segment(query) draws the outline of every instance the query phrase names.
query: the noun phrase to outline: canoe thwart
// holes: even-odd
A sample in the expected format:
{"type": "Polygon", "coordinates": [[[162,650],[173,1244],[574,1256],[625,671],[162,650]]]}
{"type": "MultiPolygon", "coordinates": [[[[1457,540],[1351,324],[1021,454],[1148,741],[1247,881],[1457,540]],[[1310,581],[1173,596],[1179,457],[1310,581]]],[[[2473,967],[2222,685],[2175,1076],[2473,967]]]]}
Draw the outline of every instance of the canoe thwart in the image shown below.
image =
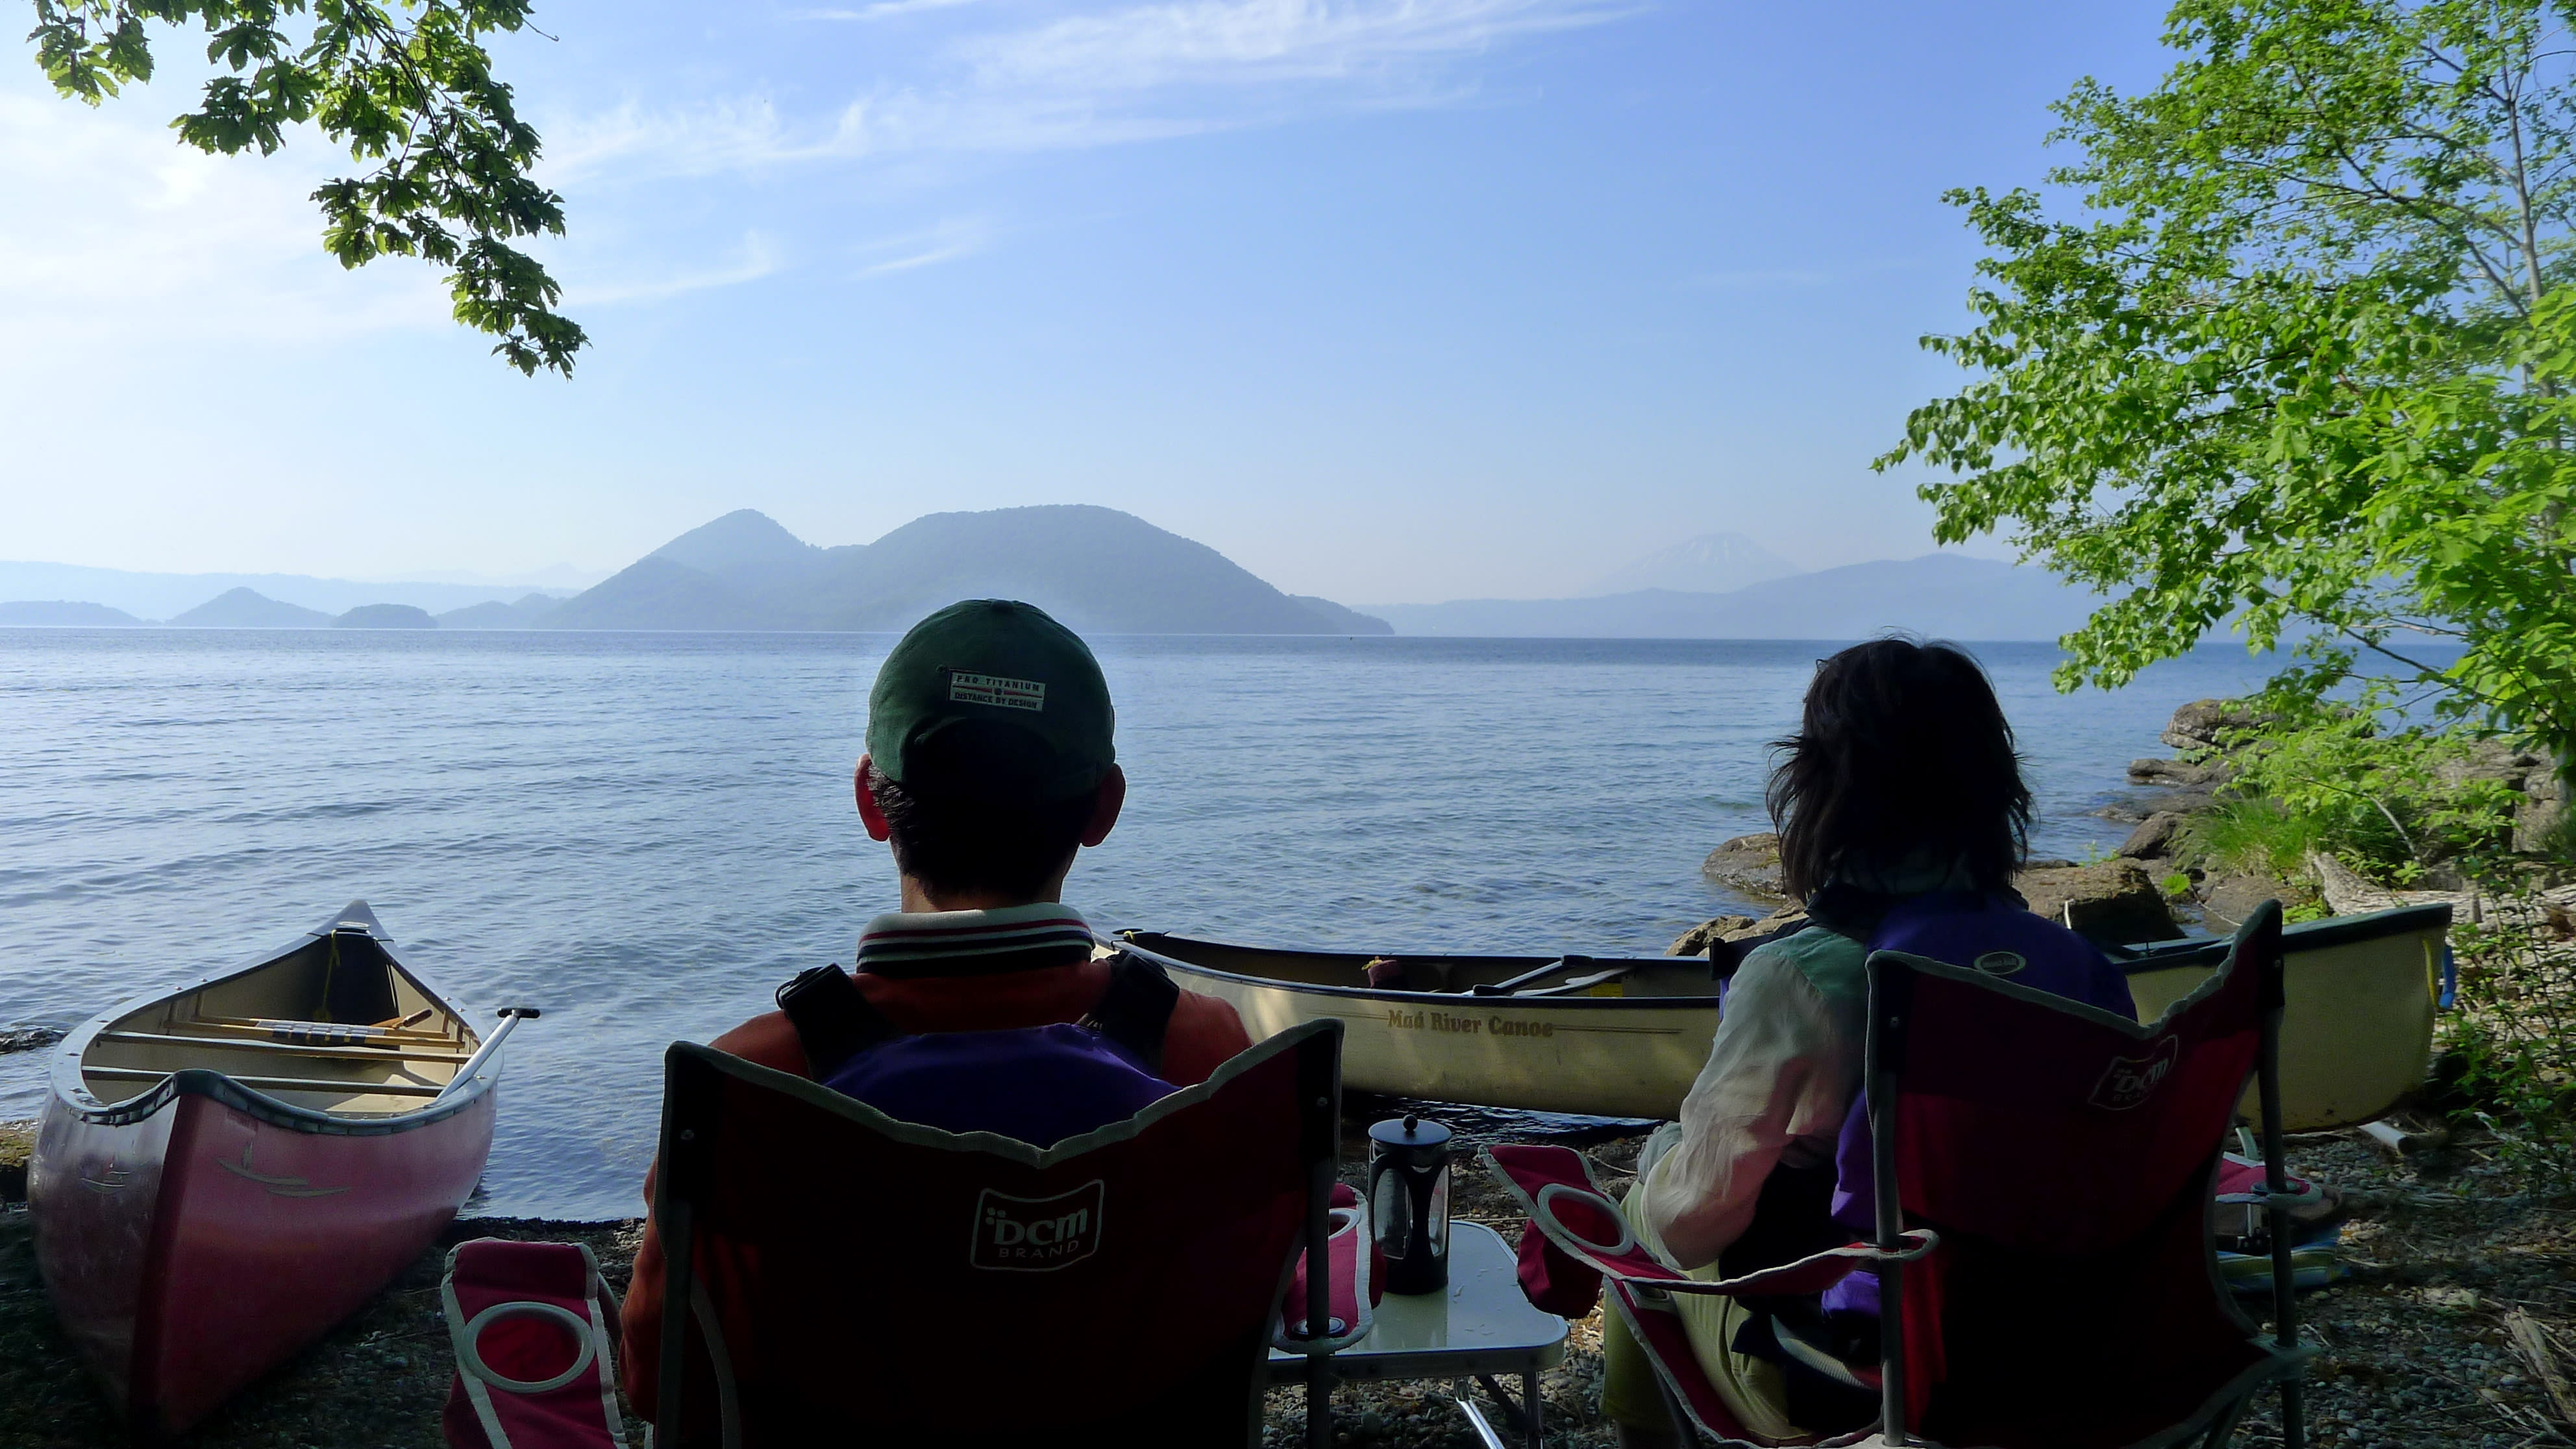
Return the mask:
{"type": "Polygon", "coordinates": [[[95,1040],[105,1043],[189,1048],[283,1056],[319,1060],[401,1064],[457,1064],[469,1059],[465,1052],[429,1052],[396,1048],[315,1046],[258,1039],[117,1030],[100,1031],[95,1040]]]}
{"type": "MultiPolygon", "coordinates": [[[[353,1080],[254,1076],[225,1073],[234,1081],[247,1088],[265,1092],[316,1092],[351,1096],[378,1095],[437,1097],[447,1089],[437,1085],[353,1080]]],[[[83,1069],[86,1075],[114,1081],[158,1082],[173,1073],[151,1069],[91,1066],[83,1069]]]]}
{"type": "Polygon", "coordinates": [[[211,1015],[174,1017],[170,1024],[219,1033],[238,1034],[276,1040],[275,1029],[280,1026],[315,1028],[330,1031],[362,1031],[368,1033],[363,1044],[393,1046],[416,1045],[454,1047],[460,1044],[458,1038],[442,1033],[272,1019],[250,1019],[211,1015]]]}
{"type": "Polygon", "coordinates": [[[1497,983],[1476,983],[1460,994],[1480,996],[1510,995],[1540,980],[1563,971],[1578,969],[1593,964],[1591,956],[1567,955],[1497,983]]]}

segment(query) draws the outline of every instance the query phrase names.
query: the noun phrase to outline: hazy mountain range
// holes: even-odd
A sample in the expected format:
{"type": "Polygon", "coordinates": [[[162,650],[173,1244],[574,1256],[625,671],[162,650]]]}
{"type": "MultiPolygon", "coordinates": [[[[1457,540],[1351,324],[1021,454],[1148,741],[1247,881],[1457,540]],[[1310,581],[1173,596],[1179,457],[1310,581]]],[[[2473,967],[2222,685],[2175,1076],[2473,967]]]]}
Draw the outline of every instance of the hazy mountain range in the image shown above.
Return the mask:
{"type": "Polygon", "coordinates": [[[1386,624],[1322,599],[1284,594],[1209,548],[1114,510],[1080,504],[926,515],[867,545],[822,548],[804,542],[761,513],[741,509],[682,535],[613,577],[534,619],[537,628],[898,630],[956,598],[1006,596],[1036,604],[1081,633],[1355,634],[1393,632],[1386,624]]]}
{"type": "Polygon", "coordinates": [[[1657,590],[1700,593],[1723,593],[1801,572],[1797,565],[1740,532],[1719,532],[1692,538],[1642,557],[1596,580],[1581,593],[1587,597],[1657,590]]]}
{"type": "Polygon", "coordinates": [[[866,545],[825,548],[806,543],[760,512],[742,509],[689,531],[593,587],[567,598],[541,592],[426,582],[390,585],[289,576],[262,576],[263,591],[224,575],[152,575],[58,565],[0,564],[0,606],[0,625],[142,625],[146,610],[182,627],[719,630],[901,630],[935,608],[963,597],[1006,596],[1034,602],[1082,632],[1100,633],[1388,634],[1391,626],[1320,598],[1285,594],[1209,548],[1112,509],[1069,505],[926,515],[866,545]]]}
{"type": "Polygon", "coordinates": [[[1488,637],[1859,639],[1896,627],[1933,637],[1967,640],[2053,640],[2078,626],[2099,600],[2039,569],[1949,554],[1932,554],[1909,560],[1876,561],[1781,577],[1720,593],[1652,589],[1595,597],[1552,600],[1471,600],[1423,605],[1364,605],[1364,611],[1388,620],[1400,634],[1488,637]]]}
{"type": "MultiPolygon", "coordinates": [[[[491,600],[514,600],[532,592],[531,584],[472,584],[430,581],[372,582],[282,574],[181,574],[140,572],[53,563],[0,561],[0,601],[81,601],[110,607],[140,619],[169,620],[233,589],[247,588],[267,598],[333,616],[370,603],[404,603],[436,613],[491,600]]],[[[569,588],[538,589],[560,597],[576,592],[569,588]]]]}
{"type": "Polygon", "coordinates": [[[1862,638],[1890,628],[1965,640],[2050,640],[2079,625],[2096,600],[2039,570],[1946,554],[1805,572],[1741,534],[1713,534],[1680,542],[1602,578],[1591,596],[1544,600],[1480,600],[1350,607],[1282,592],[1205,546],[1109,508],[1069,505],[926,515],[865,546],[815,547],[755,510],[738,510],[685,533],[578,595],[425,581],[386,585],[279,575],[155,575],[61,565],[0,563],[0,601],[0,625],[135,626],[150,616],[189,627],[895,631],[959,597],[1026,598],[1086,633],[1401,634],[1493,637],[1862,638]]]}

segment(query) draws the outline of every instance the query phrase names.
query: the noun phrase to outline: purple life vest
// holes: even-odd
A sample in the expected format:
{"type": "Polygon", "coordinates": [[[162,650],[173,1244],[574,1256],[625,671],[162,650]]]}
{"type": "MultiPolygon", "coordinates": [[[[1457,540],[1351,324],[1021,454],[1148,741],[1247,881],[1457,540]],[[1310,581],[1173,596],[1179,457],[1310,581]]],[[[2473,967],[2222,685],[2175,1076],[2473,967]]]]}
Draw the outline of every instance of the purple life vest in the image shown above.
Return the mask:
{"type": "Polygon", "coordinates": [[[1082,1021],[1024,1028],[907,1034],[870,1004],[851,976],[834,965],[810,969],[780,988],[777,999],[797,1033],[814,1079],[896,1119],[954,1133],[991,1132],[1042,1148],[1129,1117],[1177,1088],[1159,1076],[1164,1037],[1179,992],[1159,966],[1123,953],[1112,962],[1107,990],[1082,1021]]]}
{"type": "MultiPolygon", "coordinates": [[[[2097,947],[2066,927],[2034,914],[2010,896],[1963,893],[1929,893],[1897,900],[1888,910],[1867,942],[1869,951],[1897,951],[1988,974],[2136,1020],[2136,1010],[2125,976],[2097,947]]],[[[1853,1102],[1837,1140],[1831,1214],[1835,1221],[1863,1239],[1875,1234],[1874,1145],[1864,1093],[1853,1102]]],[[[1827,1312],[1878,1313],[1878,1278],[1862,1270],[1827,1292],[1822,1305],[1827,1312]]]]}
{"type": "Polygon", "coordinates": [[[954,1133],[991,1132],[1042,1148],[1126,1118],[1176,1089],[1102,1033],[1071,1023],[1016,1029],[930,1033],[893,1038],[859,1049],[826,1077],[823,1083],[896,1119],[954,1133]]]}

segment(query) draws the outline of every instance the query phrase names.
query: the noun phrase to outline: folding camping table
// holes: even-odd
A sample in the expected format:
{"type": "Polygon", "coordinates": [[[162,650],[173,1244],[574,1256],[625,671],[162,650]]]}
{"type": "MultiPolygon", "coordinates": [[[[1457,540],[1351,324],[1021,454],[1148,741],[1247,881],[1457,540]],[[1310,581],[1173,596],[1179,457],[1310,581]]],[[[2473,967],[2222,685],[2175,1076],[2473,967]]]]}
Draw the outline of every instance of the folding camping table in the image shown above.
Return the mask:
{"type": "MultiPolygon", "coordinates": [[[[1369,1333],[1355,1344],[1329,1356],[1332,1377],[1335,1381],[1361,1381],[1475,1378],[1485,1383],[1512,1412],[1530,1449],[1541,1446],[1538,1374],[1562,1361],[1567,1330],[1565,1320],[1532,1307],[1518,1283],[1516,1252],[1490,1229],[1472,1222],[1451,1222],[1448,1284],[1446,1291],[1416,1295],[1386,1294],[1377,1306],[1369,1333]],[[1522,1389],[1517,1402],[1495,1382],[1495,1375],[1519,1375],[1522,1389]]],[[[1273,1383],[1303,1383],[1307,1372],[1305,1355],[1273,1349],[1268,1360],[1273,1383]]]]}

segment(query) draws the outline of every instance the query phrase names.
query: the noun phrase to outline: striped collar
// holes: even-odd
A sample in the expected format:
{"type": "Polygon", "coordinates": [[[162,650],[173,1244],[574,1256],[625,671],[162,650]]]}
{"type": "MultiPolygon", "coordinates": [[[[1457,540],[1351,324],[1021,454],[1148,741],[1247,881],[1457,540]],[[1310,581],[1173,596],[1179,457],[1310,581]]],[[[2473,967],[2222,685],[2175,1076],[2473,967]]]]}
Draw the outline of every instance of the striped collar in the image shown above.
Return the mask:
{"type": "Polygon", "coordinates": [[[871,920],[860,937],[857,960],[859,970],[886,977],[985,975],[1061,966],[1087,959],[1094,943],[1089,926],[1077,910],[1057,903],[1050,902],[986,910],[882,914],[871,920]]]}

